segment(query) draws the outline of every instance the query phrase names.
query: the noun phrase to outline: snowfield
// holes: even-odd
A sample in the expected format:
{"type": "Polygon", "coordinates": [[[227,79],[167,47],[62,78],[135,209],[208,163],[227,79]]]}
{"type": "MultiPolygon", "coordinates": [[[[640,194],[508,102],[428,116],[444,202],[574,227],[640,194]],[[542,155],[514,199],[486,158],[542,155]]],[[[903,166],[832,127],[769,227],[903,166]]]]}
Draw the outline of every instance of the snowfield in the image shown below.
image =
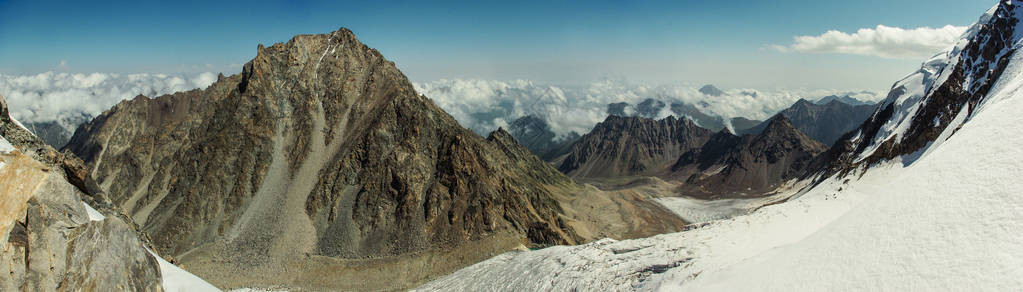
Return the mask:
{"type": "Polygon", "coordinates": [[[158,261],[162,277],[162,287],[165,291],[172,292],[191,292],[222,291],[197,276],[186,271],[167,261],[151,250],[146,249],[158,261]]]}

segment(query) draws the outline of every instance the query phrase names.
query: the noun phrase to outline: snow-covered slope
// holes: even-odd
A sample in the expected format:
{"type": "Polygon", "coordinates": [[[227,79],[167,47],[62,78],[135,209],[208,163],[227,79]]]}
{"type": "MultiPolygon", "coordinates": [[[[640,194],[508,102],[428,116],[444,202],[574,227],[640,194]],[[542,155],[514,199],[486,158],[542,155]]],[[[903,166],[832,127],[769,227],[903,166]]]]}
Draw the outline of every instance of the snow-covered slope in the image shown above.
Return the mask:
{"type": "Polygon", "coordinates": [[[221,290],[197,276],[196,276],[169,262],[151,250],[147,250],[158,262],[160,268],[162,279],[162,287],[164,291],[173,292],[196,292],[221,291],[221,290]]]}
{"type": "MultiPolygon", "coordinates": [[[[858,181],[848,190],[837,194],[858,196],[865,199],[843,215],[806,238],[792,244],[779,247],[719,270],[706,271],[693,281],[680,286],[691,290],[718,291],[771,290],[867,290],[970,291],[986,290],[1017,291],[1023,289],[1023,206],[1023,139],[1017,126],[1023,123],[1023,96],[1018,91],[1023,80],[1015,78],[991,96],[982,113],[978,113],[953,136],[887,182],[858,181]]],[[[682,274],[665,284],[681,284],[682,274]]]]}
{"type": "Polygon", "coordinates": [[[1023,141],[1019,127],[1023,122],[1023,54],[1016,53],[1020,42],[1016,27],[1019,17],[1012,2],[1006,1],[988,11],[956,47],[941,57],[926,62],[921,70],[896,84],[883,106],[863,128],[847,136],[855,145],[839,155],[856,160],[849,166],[864,170],[856,175],[833,171],[811,188],[794,193],[788,201],[765,206],[745,215],[699,224],[692,230],[629,241],[604,240],[585,245],[506,253],[422,286],[421,290],[570,290],[759,291],[902,290],[941,291],[982,290],[1023,291],[1023,216],[1023,141]]]}

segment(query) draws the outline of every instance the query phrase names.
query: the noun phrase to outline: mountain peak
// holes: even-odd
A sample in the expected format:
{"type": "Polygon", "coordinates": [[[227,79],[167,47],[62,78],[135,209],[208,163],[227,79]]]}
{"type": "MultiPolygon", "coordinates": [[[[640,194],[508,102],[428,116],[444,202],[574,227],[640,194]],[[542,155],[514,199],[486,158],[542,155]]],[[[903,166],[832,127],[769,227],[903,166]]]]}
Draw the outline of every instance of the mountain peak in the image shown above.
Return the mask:
{"type": "Polygon", "coordinates": [[[513,137],[502,127],[497,127],[499,128],[493,131],[488,135],[487,140],[496,141],[494,140],[515,141],[513,137]]]}
{"type": "Polygon", "coordinates": [[[805,107],[813,105],[813,103],[804,98],[801,98],[795,102],[794,105],[795,106],[801,106],[805,107]]]}
{"type": "MultiPolygon", "coordinates": [[[[598,230],[598,222],[643,221],[636,227],[626,226],[602,233],[617,237],[677,230],[681,223],[662,224],[664,216],[637,209],[609,212],[623,215],[582,220],[561,208],[582,197],[600,195],[577,185],[515,141],[503,127],[485,139],[458,124],[456,120],[427,98],[417,93],[404,75],[378,52],[360,43],[349,30],[343,29],[327,34],[296,36],[286,42],[258,48],[258,55],[244,66],[242,74],[225,78],[204,89],[159,96],[146,102],[125,103],[79,128],[68,148],[90,163],[91,175],[113,186],[105,191],[127,214],[141,222],[159,252],[173,255],[203,277],[222,286],[249,285],[245,280],[260,279],[286,285],[310,285],[300,279],[328,276],[341,278],[323,286],[305,286],[312,290],[399,290],[432,274],[417,274],[414,281],[389,259],[407,260],[434,267],[429,273],[442,273],[475,260],[478,255],[501,253],[523,243],[536,246],[577,243],[597,235],[580,234],[577,230],[598,230]],[[348,259],[356,259],[388,279],[359,284],[345,268],[348,259]],[[469,256],[432,258],[423,252],[442,249],[469,256]],[[278,263],[296,264],[304,269],[281,275],[278,263]],[[213,255],[221,260],[209,262],[197,254],[213,255]]],[[[633,208],[625,202],[606,201],[611,209],[633,208]]]]}
{"type": "Polygon", "coordinates": [[[788,117],[782,114],[777,114],[768,121],[768,125],[761,134],[756,137],[774,137],[797,136],[802,140],[803,139],[819,143],[808,136],[797,128],[788,117]]]}
{"type": "Polygon", "coordinates": [[[724,95],[726,93],[725,92],[711,84],[709,84],[702,86],[698,91],[702,93],[709,96],[715,96],[715,97],[724,95]]]}

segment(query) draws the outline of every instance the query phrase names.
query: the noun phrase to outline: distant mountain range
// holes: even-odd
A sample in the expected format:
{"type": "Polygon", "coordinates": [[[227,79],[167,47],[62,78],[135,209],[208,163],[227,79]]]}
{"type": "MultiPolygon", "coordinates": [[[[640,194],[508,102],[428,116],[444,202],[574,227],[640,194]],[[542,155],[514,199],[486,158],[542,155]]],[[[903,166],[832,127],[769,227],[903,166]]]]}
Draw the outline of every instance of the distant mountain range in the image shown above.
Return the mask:
{"type": "Polygon", "coordinates": [[[668,180],[684,182],[676,194],[704,198],[737,197],[757,196],[770,193],[786,181],[803,175],[813,158],[827,149],[824,145],[802,133],[782,114],[772,119],[761,133],[736,136],[727,131],[713,132],[698,126],[689,119],[680,119],[670,116],[659,121],[640,117],[626,117],[610,116],[571,146],[571,152],[555,162],[559,170],[573,178],[596,182],[624,177],[653,176],[668,180]]]}
{"type": "Polygon", "coordinates": [[[576,178],[604,178],[641,175],[650,176],[665,175],[672,163],[685,152],[702,146],[712,134],[710,130],[700,127],[689,119],[670,116],[660,120],[637,117],[623,117],[611,115],[603,122],[594,127],[593,131],[582,136],[571,148],[570,152],[556,164],[559,171],[576,178]]]}
{"type": "Polygon", "coordinates": [[[863,101],[854,97],[850,94],[843,95],[832,95],[826,96],[813,102],[822,105],[832,102],[830,101],[838,101],[850,105],[854,106],[867,105],[874,105],[877,103],[867,101],[863,101]]]}
{"type": "MultiPolygon", "coordinates": [[[[827,145],[833,144],[839,137],[862,124],[876,108],[874,104],[863,104],[855,105],[847,103],[841,99],[830,98],[826,97],[827,103],[812,103],[802,98],[793,105],[777,114],[786,117],[797,128],[812,138],[827,145]]],[[[739,131],[741,133],[758,134],[770,125],[769,120],[751,128],[739,131]]]]}
{"type": "Polygon", "coordinates": [[[634,105],[623,102],[608,104],[608,118],[583,136],[556,137],[544,120],[532,116],[521,118],[512,123],[511,134],[534,153],[553,164],[562,172],[574,178],[596,183],[611,178],[652,176],[685,182],[677,189],[678,194],[704,198],[736,196],[741,197],[768,194],[785,182],[803,176],[808,170],[813,158],[824,151],[845,133],[861,125],[876,107],[868,103],[846,104],[856,100],[848,95],[823,97],[818,104],[802,99],[763,122],[739,118],[730,119],[730,124],[739,134],[732,134],[720,117],[704,114],[695,106],[682,103],[671,104],[651,98],[634,105]]]}

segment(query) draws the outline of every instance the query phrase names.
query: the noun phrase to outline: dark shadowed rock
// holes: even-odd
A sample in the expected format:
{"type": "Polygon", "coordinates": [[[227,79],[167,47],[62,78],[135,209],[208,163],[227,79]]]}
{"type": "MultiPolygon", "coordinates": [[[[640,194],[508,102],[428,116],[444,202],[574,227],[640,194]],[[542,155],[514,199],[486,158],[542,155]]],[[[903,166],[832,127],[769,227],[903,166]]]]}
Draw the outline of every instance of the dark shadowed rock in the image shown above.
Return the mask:
{"type": "Polygon", "coordinates": [[[875,103],[864,101],[859,100],[850,96],[851,95],[845,94],[847,95],[831,95],[821,98],[813,102],[816,104],[825,105],[833,101],[836,101],[853,106],[870,105],[875,105],[875,103]]]}
{"type": "Polygon", "coordinates": [[[642,117],[653,118],[657,118],[665,107],[666,107],[666,103],[662,101],[648,98],[636,105],[636,115],[642,117]]]}
{"type": "Polygon", "coordinates": [[[742,117],[735,117],[730,119],[730,122],[732,125],[733,130],[739,133],[743,133],[754,127],[759,124],[764,123],[759,120],[754,120],[742,117]]]}
{"type": "Polygon", "coordinates": [[[803,134],[785,116],[779,115],[772,119],[766,129],[758,135],[735,136],[723,131],[716,134],[702,147],[682,155],[672,167],[674,173],[683,177],[688,176],[684,184],[679,188],[680,194],[690,196],[705,198],[742,197],[765,195],[775,190],[787,181],[802,176],[815,156],[825,151],[827,147],[803,134]]]}
{"type": "Polygon", "coordinates": [[[515,120],[509,126],[508,132],[517,141],[542,159],[549,161],[565,154],[571,150],[571,144],[577,140],[580,136],[574,132],[565,137],[560,137],[552,131],[548,123],[542,119],[532,115],[528,115],[515,120]]]}

